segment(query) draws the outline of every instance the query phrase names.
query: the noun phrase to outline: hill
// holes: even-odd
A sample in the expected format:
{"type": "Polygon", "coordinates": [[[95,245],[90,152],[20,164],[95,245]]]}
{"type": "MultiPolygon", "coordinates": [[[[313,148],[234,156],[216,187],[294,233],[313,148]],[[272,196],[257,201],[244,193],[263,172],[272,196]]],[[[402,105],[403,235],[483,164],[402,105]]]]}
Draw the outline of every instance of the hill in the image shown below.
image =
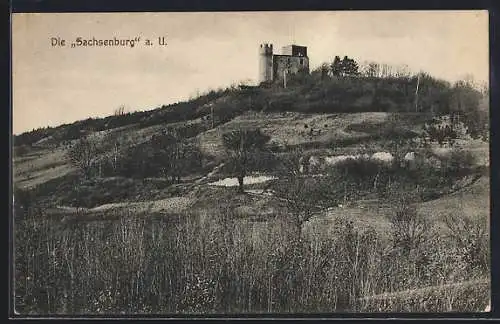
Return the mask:
{"type": "Polygon", "coordinates": [[[313,72],[308,78],[291,80],[287,90],[275,85],[215,90],[192,100],[147,111],[79,121],[69,125],[40,129],[15,136],[13,164],[17,254],[21,299],[27,310],[57,312],[66,307],[69,299],[81,301],[81,312],[151,311],[169,312],[214,311],[335,311],[380,308],[381,298],[391,299],[390,310],[420,310],[411,298],[426,299],[436,290],[442,299],[428,309],[474,309],[484,306],[486,293],[484,278],[489,269],[486,224],[489,202],[489,164],[488,143],[480,138],[484,127],[479,117],[487,113],[472,88],[424,77],[417,107],[412,92],[416,78],[375,78],[371,77],[323,78],[313,72]],[[238,149],[229,150],[226,134],[239,134],[244,130],[259,130],[265,144],[248,152],[242,193],[238,192],[238,149]],[[468,128],[466,136],[441,138],[427,128],[439,117],[452,115],[468,128]],[[457,303],[447,291],[451,286],[462,292],[457,303]],[[479,292],[465,283],[475,279],[482,280],[479,292]],[[467,100],[469,110],[457,109],[456,100],[467,100]],[[388,161],[373,159],[375,152],[392,158],[388,161]],[[38,259],[25,258],[36,250],[38,259]],[[404,160],[408,154],[416,156],[415,161],[404,160]],[[480,295],[481,302],[469,302],[480,295]]]}

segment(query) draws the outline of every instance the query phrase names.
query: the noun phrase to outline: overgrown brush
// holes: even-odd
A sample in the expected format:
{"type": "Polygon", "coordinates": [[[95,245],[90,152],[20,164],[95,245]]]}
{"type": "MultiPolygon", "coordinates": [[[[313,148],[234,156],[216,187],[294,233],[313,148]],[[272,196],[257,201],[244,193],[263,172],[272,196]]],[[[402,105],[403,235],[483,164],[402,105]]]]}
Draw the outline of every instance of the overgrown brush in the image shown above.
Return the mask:
{"type": "MultiPolygon", "coordinates": [[[[439,237],[418,224],[428,219],[417,219],[409,207],[396,212],[393,230],[393,239],[389,241],[372,229],[361,230],[346,218],[338,220],[331,235],[326,239],[305,235],[299,237],[286,214],[280,215],[275,220],[261,223],[237,219],[229,209],[213,215],[207,212],[154,217],[145,215],[123,215],[116,221],[77,222],[64,224],[49,220],[42,214],[32,214],[16,222],[15,255],[15,280],[16,310],[22,314],[119,314],[152,313],[165,314],[252,313],[361,311],[371,309],[361,298],[388,292],[394,292],[484,276],[486,270],[478,266],[477,258],[455,257],[454,240],[439,237]]],[[[483,240],[486,232],[482,223],[483,230],[474,235],[468,230],[463,230],[464,242],[483,240]]],[[[391,310],[412,310],[413,305],[402,305],[391,310]]],[[[488,248],[479,244],[482,255],[488,248]]]]}

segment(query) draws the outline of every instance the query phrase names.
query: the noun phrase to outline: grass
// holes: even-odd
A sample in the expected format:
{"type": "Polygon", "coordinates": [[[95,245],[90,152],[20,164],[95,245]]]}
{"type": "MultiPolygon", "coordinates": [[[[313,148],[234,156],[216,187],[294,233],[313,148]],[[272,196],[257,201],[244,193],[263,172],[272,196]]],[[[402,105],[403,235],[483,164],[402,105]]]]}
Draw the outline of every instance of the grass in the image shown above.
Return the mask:
{"type": "MultiPolygon", "coordinates": [[[[53,314],[64,312],[74,314],[124,314],[157,312],[167,314],[327,312],[361,310],[373,310],[373,304],[362,302],[364,296],[375,296],[383,293],[418,289],[428,286],[442,286],[446,282],[437,274],[463,268],[458,266],[463,260],[453,260],[446,241],[433,241],[431,250],[426,246],[417,247],[409,256],[400,255],[379,232],[368,228],[361,232],[345,218],[339,219],[332,234],[326,239],[304,237],[298,241],[285,213],[264,222],[254,222],[241,218],[229,211],[218,213],[207,211],[182,213],[145,218],[125,213],[115,220],[77,223],[65,223],[27,219],[21,223],[17,233],[16,280],[17,310],[22,313],[53,314]],[[429,260],[422,259],[425,251],[431,251],[429,260]]],[[[465,289],[451,306],[451,310],[461,310],[464,304],[467,310],[481,310],[486,291],[482,283],[478,291],[465,289]]],[[[400,297],[403,302],[390,304],[387,309],[394,311],[419,311],[423,305],[400,297]]],[[[458,270],[456,279],[485,276],[483,269],[458,270]]],[[[445,293],[449,297],[433,299],[438,304],[428,309],[450,309],[448,305],[452,294],[445,293]]],[[[427,294],[435,298],[441,296],[440,292],[427,294]]]]}
{"type": "Polygon", "coordinates": [[[487,306],[490,295],[491,288],[489,279],[482,279],[452,284],[448,284],[398,292],[390,294],[384,294],[366,297],[359,299],[362,306],[360,310],[366,312],[432,312],[436,313],[449,312],[476,312],[483,309],[487,306]]]}
{"type": "MultiPolygon", "coordinates": [[[[375,190],[371,173],[350,183],[357,195],[350,197],[356,204],[342,208],[336,206],[345,195],[340,190],[344,183],[333,177],[325,183],[313,177],[310,182],[322,185],[329,196],[316,202],[332,209],[317,212],[298,229],[292,221],[294,212],[285,199],[253,194],[236,194],[236,188],[209,187],[204,181],[196,183],[186,177],[184,184],[172,185],[163,178],[135,179],[111,177],[82,182],[70,167],[65,174],[55,167],[62,151],[41,150],[37,159],[28,161],[26,155],[13,166],[19,172],[31,172],[32,179],[17,177],[15,185],[35,187],[29,192],[33,200],[20,206],[16,195],[16,310],[24,314],[129,314],[157,312],[167,314],[340,312],[347,311],[479,311],[484,308],[489,287],[484,279],[489,271],[489,263],[484,261],[489,249],[483,244],[488,237],[487,227],[489,184],[485,178],[453,193],[446,190],[461,177],[457,176],[450,183],[432,182],[437,179],[452,179],[448,174],[426,173],[411,175],[390,172],[380,187],[398,180],[404,185],[393,190],[406,191],[419,184],[425,189],[442,190],[439,198],[411,205],[426,224],[425,239],[401,238],[405,224],[394,222],[395,204],[375,190]],[[58,205],[87,208],[79,211],[53,207],[58,205]],[[460,236],[448,235],[456,230],[460,236]],[[477,279],[477,285],[467,283],[477,279]],[[402,243],[413,239],[413,244],[402,243]]],[[[294,147],[301,146],[307,153],[340,154],[364,152],[387,148],[395,139],[390,136],[412,137],[415,126],[426,119],[419,115],[401,114],[396,128],[389,125],[389,113],[316,114],[291,112],[287,113],[246,113],[196,137],[204,142],[204,151],[216,156],[202,167],[209,169],[225,158],[218,131],[252,125],[261,128],[276,143],[281,143],[283,157],[294,147]],[[311,136],[306,133],[310,128],[322,130],[321,134],[311,136]]],[[[121,129],[125,148],[148,141],[151,136],[161,131],[164,125],[140,126],[121,129]]],[[[224,178],[231,172],[226,165],[213,177],[224,178]]],[[[283,187],[286,181],[277,180],[271,183],[272,188],[283,187]]],[[[246,185],[253,190],[264,188],[268,184],[246,185]]],[[[267,174],[280,173],[272,166],[267,174]]],[[[111,132],[103,131],[99,136],[110,136],[111,132]]],[[[343,173],[341,181],[350,177],[343,173]]]]}
{"type": "Polygon", "coordinates": [[[302,226],[303,235],[299,236],[287,210],[287,204],[279,205],[275,198],[236,193],[234,188],[199,186],[188,196],[195,199],[187,209],[168,209],[146,203],[114,205],[77,213],[75,218],[63,210],[59,210],[59,217],[49,217],[44,209],[28,210],[24,219],[16,221],[16,308],[23,314],[54,314],[59,313],[82,314],[128,314],[157,312],[167,314],[254,313],[385,311],[393,312],[448,311],[481,311],[487,302],[488,284],[483,278],[489,273],[489,263],[479,262],[488,251],[482,242],[487,241],[487,224],[478,220],[487,218],[488,213],[468,214],[454,198],[484,207],[488,181],[484,178],[457,193],[412,207],[422,218],[428,228],[424,240],[417,240],[408,248],[396,233],[411,222],[393,223],[394,208],[376,206],[335,208],[325,216],[318,215],[302,226]],[[465,250],[457,242],[457,237],[477,248],[465,250]],[[447,213],[457,215],[445,222],[438,216],[447,213]],[[467,282],[476,279],[481,281],[475,286],[467,282]],[[446,235],[450,230],[459,236],[446,235]],[[470,228],[483,229],[475,233],[470,228]]]}
{"type": "MultiPolygon", "coordinates": [[[[411,124],[407,122],[400,122],[402,126],[396,129],[390,129],[386,127],[381,128],[376,125],[386,125],[389,114],[382,112],[346,113],[328,114],[307,114],[294,112],[286,113],[265,113],[248,112],[216,128],[200,134],[199,138],[202,143],[202,151],[212,155],[225,156],[221,138],[221,134],[227,131],[237,129],[243,125],[247,127],[258,127],[267,135],[271,137],[270,142],[286,151],[295,147],[301,147],[307,150],[318,149],[326,149],[340,147],[345,147],[357,144],[383,140],[387,141],[388,137],[401,136],[405,138],[415,138],[416,134],[412,129],[422,124],[424,120],[418,120],[408,114],[409,120],[415,120],[416,124],[411,124]],[[358,132],[359,125],[370,125],[372,132],[358,132]]],[[[407,113],[399,113],[400,119],[405,120],[407,113]]]]}

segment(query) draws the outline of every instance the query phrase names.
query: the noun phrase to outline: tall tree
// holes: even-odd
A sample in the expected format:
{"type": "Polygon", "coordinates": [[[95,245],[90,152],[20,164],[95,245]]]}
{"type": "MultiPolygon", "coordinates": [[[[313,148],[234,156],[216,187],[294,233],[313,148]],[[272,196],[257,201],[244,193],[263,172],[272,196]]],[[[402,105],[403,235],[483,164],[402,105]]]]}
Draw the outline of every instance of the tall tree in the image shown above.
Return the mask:
{"type": "Polygon", "coordinates": [[[332,75],[335,76],[348,76],[359,75],[359,66],[357,62],[353,59],[349,58],[348,56],[344,56],[343,60],[342,58],[341,60],[339,56],[335,56],[333,63],[330,66],[330,70],[332,75]]]}
{"type": "Polygon", "coordinates": [[[340,65],[341,67],[341,74],[344,76],[349,76],[358,75],[359,73],[359,67],[357,63],[354,59],[349,58],[348,56],[344,56],[343,60],[342,60],[340,65]]]}
{"type": "Polygon", "coordinates": [[[262,133],[260,129],[240,129],[232,131],[223,134],[223,143],[229,154],[235,169],[239,185],[238,189],[240,193],[243,193],[244,177],[246,176],[250,159],[254,154],[263,149],[265,144],[269,141],[270,137],[262,133]]]}
{"type": "Polygon", "coordinates": [[[475,138],[485,137],[485,136],[489,131],[489,116],[488,109],[481,108],[488,105],[486,101],[482,100],[483,96],[480,91],[476,90],[469,82],[461,80],[455,83],[451,90],[450,103],[450,109],[452,114],[459,117],[459,120],[463,122],[467,127],[470,135],[475,138]]]}
{"type": "Polygon", "coordinates": [[[114,115],[116,116],[120,116],[125,115],[125,107],[124,105],[120,105],[116,110],[115,108],[114,115]]]}
{"type": "Polygon", "coordinates": [[[333,77],[334,76],[341,76],[342,74],[342,62],[339,56],[335,56],[334,60],[330,66],[330,71],[333,77]]]}

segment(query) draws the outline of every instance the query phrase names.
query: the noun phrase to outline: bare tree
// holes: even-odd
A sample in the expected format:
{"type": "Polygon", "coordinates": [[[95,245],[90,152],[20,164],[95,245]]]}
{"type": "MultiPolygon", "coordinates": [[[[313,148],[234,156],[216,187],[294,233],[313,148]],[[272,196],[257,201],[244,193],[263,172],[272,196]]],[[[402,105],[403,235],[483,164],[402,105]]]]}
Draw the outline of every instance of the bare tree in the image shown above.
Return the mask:
{"type": "Polygon", "coordinates": [[[328,78],[329,69],[330,69],[328,64],[327,63],[323,63],[318,69],[319,73],[320,71],[321,80],[324,80],[328,78]]]}
{"type": "Polygon", "coordinates": [[[120,105],[116,110],[115,108],[114,115],[117,116],[121,116],[125,114],[125,107],[124,105],[120,105]]]}
{"type": "Polygon", "coordinates": [[[411,74],[408,65],[404,64],[404,65],[397,66],[395,69],[395,76],[398,78],[409,78],[411,74]]]}
{"type": "Polygon", "coordinates": [[[288,156],[283,159],[281,175],[283,179],[280,184],[276,189],[277,195],[286,201],[287,209],[292,220],[297,238],[301,239],[302,233],[302,225],[306,222],[318,211],[323,208],[318,203],[323,197],[325,191],[322,182],[303,175],[301,171],[301,165],[304,166],[308,157],[302,149],[294,149],[288,156]]]}
{"type": "Polygon", "coordinates": [[[363,75],[367,77],[379,77],[380,75],[380,66],[378,63],[374,62],[364,62],[360,69],[361,70],[363,75]]]}
{"type": "Polygon", "coordinates": [[[94,165],[97,160],[97,155],[98,149],[97,142],[93,139],[86,137],[84,137],[77,142],[68,152],[68,156],[73,165],[77,167],[83,174],[87,179],[91,177],[92,171],[94,165]]]}

